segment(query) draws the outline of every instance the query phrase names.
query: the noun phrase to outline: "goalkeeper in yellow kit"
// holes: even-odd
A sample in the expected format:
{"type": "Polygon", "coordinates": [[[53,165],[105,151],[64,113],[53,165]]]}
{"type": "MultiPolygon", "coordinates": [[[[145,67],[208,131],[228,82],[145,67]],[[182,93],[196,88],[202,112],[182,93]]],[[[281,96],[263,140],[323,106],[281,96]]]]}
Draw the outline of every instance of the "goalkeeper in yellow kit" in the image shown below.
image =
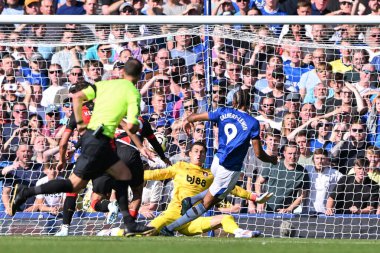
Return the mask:
{"type": "MultiPolygon", "coordinates": [[[[190,163],[184,162],[179,162],[169,167],[164,169],[148,170],[144,171],[144,180],[163,180],[173,178],[173,182],[174,186],[172,199],[168,206],[167,210],[162,213],[147,225],[155,228],[155,235],[163,227],[173,222],[181,216],[181,202],[184,198],[195,195],[209,188],[214,178],[210,171],[201,167],[203,165],[206,155],[206,146],[201,142],[195,142],[191,147],[189,153],[190,159],[190,163]]],[[[256,237],[262,234],[258,231],[252,231],[240,229],[231,215],[218,215],[209,217],[200,217],[176,229],[179,233],[190,236],[201,234],[217,228],[222,227],[225,232],[233,234],[237,237],[256,237]]],[[[262,203],[266,202],[272,194],[266,193],[259,197],[255,194],[247,191],[240,187],[236,186],[231,193],[242,198],[262,203]]],[[[116,230],[114,231],[109,230],[103,231],[97,235],[122,235],[116,230]]]]}

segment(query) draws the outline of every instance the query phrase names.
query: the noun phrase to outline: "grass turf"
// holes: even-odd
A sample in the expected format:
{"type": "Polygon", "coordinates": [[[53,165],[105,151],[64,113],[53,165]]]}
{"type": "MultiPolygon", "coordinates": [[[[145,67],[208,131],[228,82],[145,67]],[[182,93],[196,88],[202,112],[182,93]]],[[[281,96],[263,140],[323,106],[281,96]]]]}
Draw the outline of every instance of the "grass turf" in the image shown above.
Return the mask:
{"type": "Polygon", "coordinates": [[[285,253],[332,253],[336,252],[349,253],[356,253],[360,252],[373,253],[379,253],[380,242],[373,240],[352,240],[308,239],[290,239],[268,238],[243,239],[227,238],[175,237],[147,237],[133,238],[111,237],[63,237],[59,238],[55,237],[36,237],[26,236],[22,237],[10,236],[4,236],[0,238],[0,252],[9,253],[64,253],[95,253],[99,252],[114,253],[126,253],[130,252],[137,253],[165,253],[215,253],[225,253],[229,252],[234,253],[258,253],[262,252],[269,253],[274,253],[278,252],[285,253]]]}

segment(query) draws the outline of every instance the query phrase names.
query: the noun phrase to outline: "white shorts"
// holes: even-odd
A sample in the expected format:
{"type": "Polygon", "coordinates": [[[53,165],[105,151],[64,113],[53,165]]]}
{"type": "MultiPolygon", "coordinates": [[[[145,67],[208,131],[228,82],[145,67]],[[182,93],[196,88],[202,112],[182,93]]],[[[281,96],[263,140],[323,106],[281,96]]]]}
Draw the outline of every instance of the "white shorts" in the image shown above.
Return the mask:
{"type": "Polygon", "coordinates": [[[213,182],[209,188],[211,195],[220,199],[224,199],[228,194],[235,186],[237,182],[239,179],[241,172],[239,171],[232,171],[228,170],[221,165],[219,163],[219,158],[215,155],[211,166],[211,171],[214,176],[214,178],[213,182]]]}

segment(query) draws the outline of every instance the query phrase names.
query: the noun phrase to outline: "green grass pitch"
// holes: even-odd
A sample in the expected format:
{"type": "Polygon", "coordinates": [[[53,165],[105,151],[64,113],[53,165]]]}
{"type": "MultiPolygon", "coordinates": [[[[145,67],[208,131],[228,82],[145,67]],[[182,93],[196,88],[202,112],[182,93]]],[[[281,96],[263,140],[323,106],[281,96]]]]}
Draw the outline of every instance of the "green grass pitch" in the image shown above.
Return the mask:
{"type": "Polygon", "coordinates": [[[380,248],[380,242],[373,240],[345,240],[313,239],[291,239],[269,238],[240,239],[230,238],[172,237],[145,237],[133,238],[111,237],[72,237],[74,236],[60,238],[43,236],[27,236],[21,237],[17,236],[2,236],[0,239],[0,252],[7,253],[88,253],[95,253],[99,252],[112,253],[172,253],[243,253],[247,252],[252,253],[274,253],[278,252],[285,253],[333,253],[337,252],[346,253],[358,253],[362,252],[369,253],[378,253],[380,248]]]}

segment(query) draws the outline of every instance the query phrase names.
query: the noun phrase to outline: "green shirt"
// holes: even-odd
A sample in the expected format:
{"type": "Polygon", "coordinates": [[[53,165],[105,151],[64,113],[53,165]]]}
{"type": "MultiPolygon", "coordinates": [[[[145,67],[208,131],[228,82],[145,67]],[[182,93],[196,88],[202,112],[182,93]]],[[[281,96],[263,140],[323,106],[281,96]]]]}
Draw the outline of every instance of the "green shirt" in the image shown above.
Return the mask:
{"type": "Polygon", "coordinates": [[[103,134],[113,139],[116,128],[117,128],[122,120],[126,115],[127,122],[138,125],[138,117],[140,113],[140,105],[141,95],[132,82],[123,79],[103,81],[95,83],[96,91],[90,86],[82,91],[86,96],[88,100],[92,100],[96,98],[95,104],[91,119],[87,127],[88,129],[95,130],[102,124],[104,125],[103,134]]]}
{"type": "Polygon", "coordinates": [[[274,193],[274,195],[267,203],[267,211],[272,212],[277,212],[277,209],[288,208],[292,202],[293,203],[297,197],[300,189],[310,189],[310,181],[308,173],[302,166],[298,165],[296,167],[294,170],[288,170],[285,166],[283,161],[281,161],[276,165],[271,165],[270,168],[264,168],[262,172],[262,177],[266,180],[268,187],[268,192],[274,193]]]}

